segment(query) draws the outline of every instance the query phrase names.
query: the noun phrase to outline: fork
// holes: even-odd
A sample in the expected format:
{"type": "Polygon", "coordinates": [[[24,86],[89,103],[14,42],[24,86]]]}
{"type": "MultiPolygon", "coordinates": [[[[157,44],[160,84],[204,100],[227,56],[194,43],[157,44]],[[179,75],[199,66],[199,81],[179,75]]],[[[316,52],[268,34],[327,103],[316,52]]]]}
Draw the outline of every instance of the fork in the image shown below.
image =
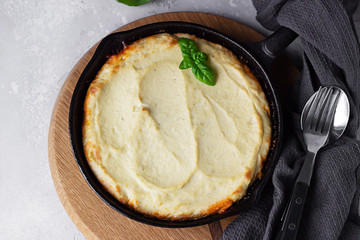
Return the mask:
{"type": "Polygon", "coordinates": [[[308,108],[304,110],[301,117],[302,121],[303,135],[306,147],[306,156],[302,167],[296,181],[291,197],[290,201],[281,219],[282,225],[281,229],[276,239],[283,240],[296,239],[297,233],[305,202],[313,171],[316,155],[320,148],[327,144],[327,143],[333,122],[337,103],[341,92],[337,88],[329,87],[321,87],[312,99],[308,108]]]}

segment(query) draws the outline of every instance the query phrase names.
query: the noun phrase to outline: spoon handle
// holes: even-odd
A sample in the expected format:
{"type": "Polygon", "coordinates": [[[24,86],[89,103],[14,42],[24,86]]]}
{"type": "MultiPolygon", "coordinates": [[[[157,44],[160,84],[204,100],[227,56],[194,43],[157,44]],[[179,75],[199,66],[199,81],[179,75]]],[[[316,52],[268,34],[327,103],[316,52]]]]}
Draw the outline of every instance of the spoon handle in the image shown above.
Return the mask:
{"type": "Polygon", "coordinates": [[[316,153],[307,152],[304,163],[298,176],[289,202],[288,206],[284,213],[283,217],[281,218],[282,224],[280,231],[275,239],[279,240],[287,240],[296,239],[297,233],[299,226],[305,202],[312,175],[313,169],[316,153]]]}

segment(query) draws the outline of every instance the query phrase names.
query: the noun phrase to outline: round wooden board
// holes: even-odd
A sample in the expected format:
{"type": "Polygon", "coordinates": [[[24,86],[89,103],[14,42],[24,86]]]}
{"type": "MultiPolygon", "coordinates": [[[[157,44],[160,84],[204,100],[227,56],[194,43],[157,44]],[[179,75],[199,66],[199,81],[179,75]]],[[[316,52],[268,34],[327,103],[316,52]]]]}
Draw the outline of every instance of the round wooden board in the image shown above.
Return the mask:
{"type": "MultiPolygon", "coordinates": [[[[189,228],[176,229],[153,227],[128,219],[112,209],[101,200],[91,189],[81,174],[74,158],[71,148],[68,131],[68,122],[69,106],[74,88],[83,70],[93,55],[97,46],[94,46],[79,60],[68,76],[57,98],[53,111],[50,125],[48,143],[50,167],[53,181],[59,197],[65,209],[77,227],[87,239],[203,239],[218,239],[222,231],[235,217],[228,218],[208,226],[204,226],[189,228]]],[[[163,21],[181,21],[197,23],[214,28],[241,42],[252,42],[262,40],[262,36],[250,28],[230,19],[210,14],[194,12],[176,12],[162,14],[148,17],[138,20],[120,28],[116,31],[128,30],[146,24],[163,21]]],[[[279,90],[283,97],[298,75],[297,70],[284,55],[275,60],[271,76],[276,80],[275,86],[280,86],[279,90]]]]}

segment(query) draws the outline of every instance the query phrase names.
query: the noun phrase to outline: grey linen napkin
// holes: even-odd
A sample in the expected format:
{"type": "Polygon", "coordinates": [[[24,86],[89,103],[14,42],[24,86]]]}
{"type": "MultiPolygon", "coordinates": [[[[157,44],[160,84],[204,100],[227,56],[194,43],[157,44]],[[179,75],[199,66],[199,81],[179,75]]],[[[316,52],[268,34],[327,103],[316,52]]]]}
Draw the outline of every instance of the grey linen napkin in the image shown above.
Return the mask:
{"type": "Polygon", "coordinates": [[[298,239],[360,239],[360,143],[355,138],[359,123],[360,87],[360,63],[359,43],[353,28],[351,17],[357,6],[358,1],[320,0],[307,1],[303,0],[252,0],[257,11],[257,20],[265,27],[270,30],[275,30],[280,26],[288,27],[298,33],[304,51],[302,72],[290,96],[291,100],[285,111],[286,132],[281,156],[275,169],[272,177],[266,186],[259,202],[251,208],[240,213],[240,216],[225,229],[222,239],[273,239],[278,231],[280,218],[290,197],[293,184],[303,162],[305,153],[302,146],[302,135],[300,129],[300,116],[302,108],[311,95],[322,85],[333,85],[341,87],[348,95],[351,107],[351,114],[349,124],[343,137],[333,144],[329,145],[320,151],[317,157],[311,185],[308,194],[298,234],[298,239]]]}

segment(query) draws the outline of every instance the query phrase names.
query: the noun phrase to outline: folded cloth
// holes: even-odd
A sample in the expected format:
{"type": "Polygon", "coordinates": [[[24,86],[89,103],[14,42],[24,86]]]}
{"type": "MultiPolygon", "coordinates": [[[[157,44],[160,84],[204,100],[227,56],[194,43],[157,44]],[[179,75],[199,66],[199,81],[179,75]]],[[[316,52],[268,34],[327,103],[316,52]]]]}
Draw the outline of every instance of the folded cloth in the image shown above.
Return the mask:
{"type": "Polygon", "coordinates": [[[280,226],[280,219],[291,194],[292,188],[305,156],[302,134],[300,130],[300,114],[306,102],[315,91],[321,86],[334,85],[340,87],[346,92],[350,102],[351,111],[349,123],[344,135],[336,142],[325,147],[318,153],[312,179],[298,233],[298,239],[360,239],[360,142],[355,139],[359,123],[360,89],[360,58],[359,45],[351,19],[352,14],[358,5],[358,0],[316,0],[312,1],[296,0],[289,1],[283,0],[252,0],[257,11],[257,20],[265,27],[270,30],[275,30],[281,26],[287,27],[298,33],[304,53],[302,71],[290,97],[291,101],[285,112],[285,120],[288,124],[285,129],[285,137],[282,152],[271,179],[266,186],[259,202],[249,209],[240,212],[240,216],[225,229],[222,239],[274,239],[280,226]]]}

